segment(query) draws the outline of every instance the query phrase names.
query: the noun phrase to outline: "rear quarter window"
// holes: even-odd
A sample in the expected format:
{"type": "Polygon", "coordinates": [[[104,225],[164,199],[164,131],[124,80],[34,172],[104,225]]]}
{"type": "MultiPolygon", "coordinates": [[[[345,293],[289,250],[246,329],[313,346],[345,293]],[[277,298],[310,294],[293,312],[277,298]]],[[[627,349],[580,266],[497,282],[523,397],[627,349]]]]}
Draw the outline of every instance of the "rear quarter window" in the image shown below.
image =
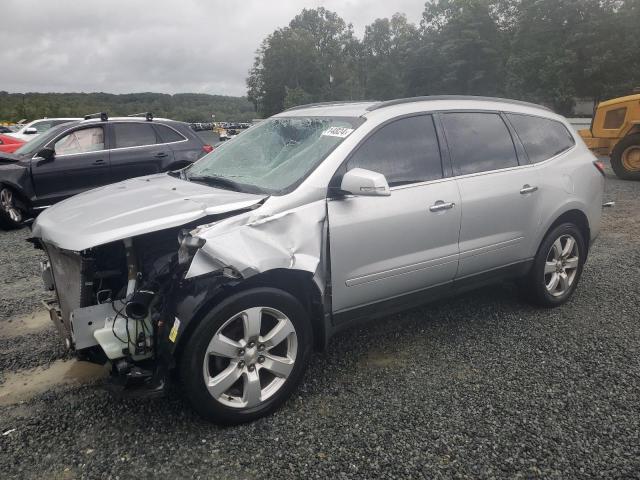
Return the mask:
{"type": "Polygon", "coordinates": [[[182,141],[187,139],[175,130],[165,125],[159,124],[155,124],[154,127],[155,127],[162,142],[163,143],[170,143],[182,141]]]}
{"type": "Polygon", "coordinates": [[[567,150],[575,144],[573,137],[564,125],[557,121],[550,119],[528,115],[516,114],[506,114],[509,120],[513,126],[525,149],[531,163],[537,163],[546,160],[567,150]]]}

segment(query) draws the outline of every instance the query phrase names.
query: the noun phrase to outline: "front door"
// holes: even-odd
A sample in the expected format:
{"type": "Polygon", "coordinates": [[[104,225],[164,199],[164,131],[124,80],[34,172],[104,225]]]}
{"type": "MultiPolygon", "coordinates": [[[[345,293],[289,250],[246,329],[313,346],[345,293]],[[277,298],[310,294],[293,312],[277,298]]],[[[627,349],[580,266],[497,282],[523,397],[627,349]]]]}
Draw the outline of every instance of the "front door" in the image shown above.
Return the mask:
{"type": "Polygon", "coordinates": [[[35,206],[47,206],[68,197],[92,188],[108,184],[111,180],[109,158],[109,152],[104,145],[104,126],[92,126],[79,129],[67,134],[56,141],[53,147],[56,153],[55,159],[47,161],[37,157],[31,160],[32,164],[31,169],[37,198],[35,206]]]}
{"type": "Polygon", "coordinates": [[[345,170],[358,167],[384,174],[391,188],[391,196],[385,197],[348,196],[328,199],[328,207],[333,313],[339,313],[453,281],[458,265],[458,240],[461,210],[457,185],[452,178],[444,178],[437,136],[431,115],[421,115],[395,120],[381,127],[363,142],[347,162],[345,170]]]}

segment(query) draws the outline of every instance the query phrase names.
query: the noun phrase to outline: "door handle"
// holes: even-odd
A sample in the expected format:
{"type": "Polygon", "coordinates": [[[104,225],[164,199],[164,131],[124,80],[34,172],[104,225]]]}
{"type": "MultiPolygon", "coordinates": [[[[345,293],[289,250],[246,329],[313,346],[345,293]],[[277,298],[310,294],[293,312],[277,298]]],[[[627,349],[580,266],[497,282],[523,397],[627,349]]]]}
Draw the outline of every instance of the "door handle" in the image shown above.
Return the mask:
{"type": "Polygon", "coordinates": [[[520,193],[521,194],[527,194],[532,193],[538,190],[538,187],[536,186],[531,186],[528,184],[526,184],[521,188],[520,193]]]}
{"type": "Polygon", "coordinates": [[[429,207],[430,212],[437,212],[447,210],[452,208],[456,205],[455,204],[454,202],[445,202],[441,200],[439,200],[429,207]]]}
{"type": "Polygon", "coordinates": [[[164,158],[168,156],[169,155],[165,152],[160,152],[156,154],[153,156],[156,158],[164,158]]]}
{"type": "Polygon", "coordinates": [[[98,166],[105,165],[105,160],[103,159],[97,159],[99,160],[95,160],[93,163],[94,166],[98,166]]]}

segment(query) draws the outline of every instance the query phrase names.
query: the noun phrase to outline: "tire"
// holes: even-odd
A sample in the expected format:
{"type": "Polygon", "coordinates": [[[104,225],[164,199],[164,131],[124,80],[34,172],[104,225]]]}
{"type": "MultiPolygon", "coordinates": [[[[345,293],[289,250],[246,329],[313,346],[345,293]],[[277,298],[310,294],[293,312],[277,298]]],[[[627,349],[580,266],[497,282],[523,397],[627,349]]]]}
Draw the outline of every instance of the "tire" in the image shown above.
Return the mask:
{"type": "Polygon", "coordinates": [[[640,134],[633,134],[623,138],[617,143],[612,152],[611,157],[611,164],[615,174],[621,179],[630,180],[640,180],[640,134]]]}
{"type": "Polygon", "coordinates": [[[544,307],[555,307],[566,303],[575,290],[580,279],[587,253],[585,241],[582,233],[578,227],[571,223],[564,223],[552,229],[543,240],[534,259],[534,263],[529,273],[520,284],[524,295],[531,303],[544,307]],[[569,238],[574,242],[572,246],[568,247],[569,238]]]}
{"type": "Polygon", "coordinates": [[[214,422],[227,425],[248,422],[272,413],[290,396],[302,378],[310,356],[312,343],[312,330],[308,314],[296,298],[282,290],[264,287],[246,290],[228,297],[213,308],[202,320],[189,337],[179,360],[179,374],[187,395],[193,408],[203,417],[214,422]],[[269,339],[276,330],[279,334],[272,346],[269,339]],[[256,318],[261,326],[259,335],[255,334],[256,318]],[[247,332],[247,323],[252,326],[253,332],[247,332]],[[209,389],[205,382],[205,377],[210,385],[209,389]]]}
{"type": "Polygon", "coordinates": [[[25,214],[22,202],[20,200],[12,189],[4,185],[0,185],[0,227],[4,229],[15,229],[23,227],[22,223],[25,218],[25,214]]]}

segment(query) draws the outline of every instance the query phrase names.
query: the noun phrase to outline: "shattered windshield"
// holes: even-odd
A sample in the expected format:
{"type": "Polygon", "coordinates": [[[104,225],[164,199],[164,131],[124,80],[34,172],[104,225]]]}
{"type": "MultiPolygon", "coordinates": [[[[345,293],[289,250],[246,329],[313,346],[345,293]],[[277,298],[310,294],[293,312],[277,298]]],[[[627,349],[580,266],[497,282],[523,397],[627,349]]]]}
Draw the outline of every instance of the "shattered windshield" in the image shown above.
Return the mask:
{"type": "Polygon", "coordinates": [[[185,173],[187,179],[242,191],[257,191],[274,194],[281,193],[294,186],[307,176],[318,164],[358,126],[364,121],[360,118],[330,117],[292,117],[269,119],[245,131],[234,139],[220,146],[187,169],[185,173]]]}

